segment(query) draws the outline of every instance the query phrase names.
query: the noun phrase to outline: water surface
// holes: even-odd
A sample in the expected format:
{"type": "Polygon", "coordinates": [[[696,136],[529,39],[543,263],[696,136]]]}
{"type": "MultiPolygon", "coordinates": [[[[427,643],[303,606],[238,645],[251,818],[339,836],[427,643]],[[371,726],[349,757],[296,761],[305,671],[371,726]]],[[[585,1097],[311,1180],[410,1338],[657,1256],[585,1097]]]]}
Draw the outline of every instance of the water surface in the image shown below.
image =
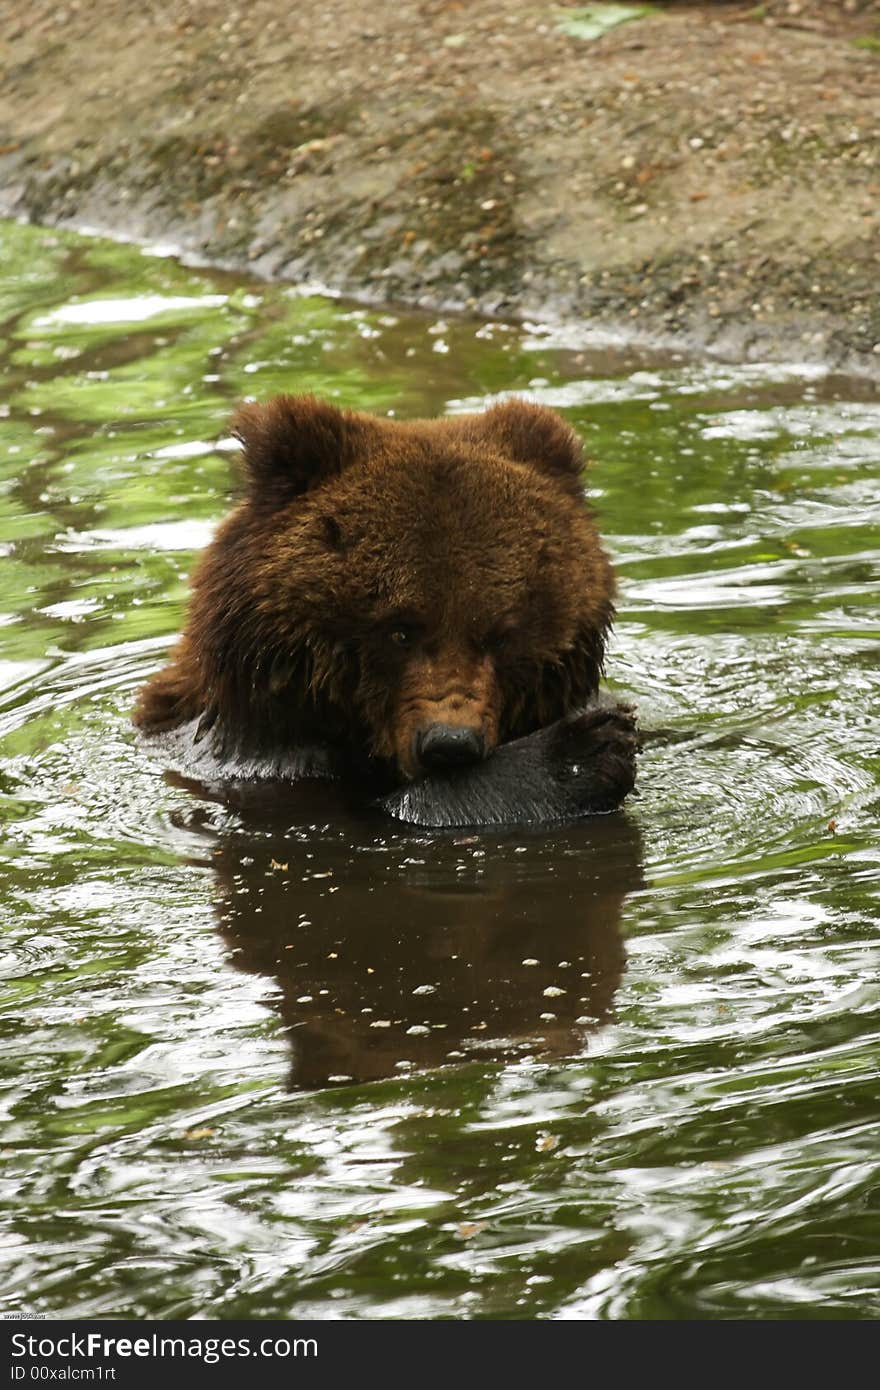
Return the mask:
{"type": "Polygon", "coordinates": [[[873,386],[800,365],[742,367],[629,359],[569,333],[372,311],[181,265],[130,247],[9,225],[0,228],[0,799],[4,844],[2,928],[3,1309],[91,1317],[876,1317],[880,1312],[880,1125],[878,1121],[878,692],[880,688],[880,401],[873,386]],[[182,620],[188,571],[236,486],[225,424],[237,399],[310,389],[348,405],[415,416],[476,408],[503,391],[523,391],[566,412],[595,460],[588,481],[621,578],[621,614],[608,665],[612,685],[635,696],[649,738],[627,812],[545,832],[438,835],[355,814],[326,789],[304,788],[283,806],[227,805],[176,776],[137,742],[127,719],[136,687],[158,666],[182,620]]]}

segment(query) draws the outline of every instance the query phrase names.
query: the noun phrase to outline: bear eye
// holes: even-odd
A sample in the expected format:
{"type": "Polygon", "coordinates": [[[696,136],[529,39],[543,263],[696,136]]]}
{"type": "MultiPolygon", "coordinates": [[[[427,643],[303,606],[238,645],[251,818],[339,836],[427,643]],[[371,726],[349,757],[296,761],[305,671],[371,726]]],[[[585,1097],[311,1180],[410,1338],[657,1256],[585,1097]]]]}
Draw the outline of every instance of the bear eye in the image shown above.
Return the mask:
{"type": "Polygon", "coordinates": [[[391,641],[397,645],[402,646],[410,644],[413,639],[413,635],[412,630],[399,627],[392,630],[390,634],[391,641]]]}
{"type": "Polygon", "coordinates": [[[487,634],[479,644],[481,651],[497,654],[504,650],[509,644],[512,634],[511,629],[506,628],[495,630],[487,634]]]}

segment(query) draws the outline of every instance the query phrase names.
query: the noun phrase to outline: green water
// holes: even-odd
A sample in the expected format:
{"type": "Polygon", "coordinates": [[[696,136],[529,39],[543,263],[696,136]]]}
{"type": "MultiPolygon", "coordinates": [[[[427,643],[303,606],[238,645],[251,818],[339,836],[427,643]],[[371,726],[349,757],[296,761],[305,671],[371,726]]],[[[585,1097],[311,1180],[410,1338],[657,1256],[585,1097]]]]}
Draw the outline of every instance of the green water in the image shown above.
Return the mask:
{"type": "Polygon", "coordinates": [[[372,312],[177,264],[133,248],[8,225],[0,229],[0,806],[3,820],[1,1308],[66,1316],[456,1318],[866,1318],[880,1315],[878,884],[880,399],[872,386],[805,368],[633,362],[547,331],[372,312]],[[635,695],[649,739],[628,813],[548,833],[436,836],[357,818],[316,787],[287,808],[239,811],[184,783],[136,741],[127,719],[133,695],[180,627],[191,561],[229,502],[235,459],[221,441],[233,402],[280,389],[311,389],[352,405],[411,416],[473,407],[500,390],[525,390],[567,412],[596,460],[590,481],[621,580],[620,619],[608,666],[612,684],[635,695]]]}

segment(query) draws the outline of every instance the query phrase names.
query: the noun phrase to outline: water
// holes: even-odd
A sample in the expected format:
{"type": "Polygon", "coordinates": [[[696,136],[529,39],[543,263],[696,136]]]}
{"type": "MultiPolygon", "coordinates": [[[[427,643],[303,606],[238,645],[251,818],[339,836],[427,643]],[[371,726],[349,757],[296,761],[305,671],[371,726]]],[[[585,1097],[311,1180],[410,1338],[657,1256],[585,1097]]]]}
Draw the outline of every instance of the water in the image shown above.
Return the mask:
{"type": "Polygon", "coordinates": [[[880,689],[880,400],[873,386],[804,367],[731,367],[629,360],[546,331],[383,314],[181,266],[133,248],[7,225],[0,230],[0,576],[0,786],[4,836],[2,927],[2,1308],[71,1316],[565,1317],[876,1317],[880,1311],[877,694],[880,689]],[[565,409],[596,460],[590,480],[621,579],[621,615],[608,666],[613,685],[636,696],[649,738],[627,813],[544,833],[433,835],[354,815],[327,790],[306,787],[286,805],[222,805],[138,745],[127,719],[133,696],[180,626],[191,560],[227,506],[234,469],[223,426],[236,399],[293,387],[408,416],[468,408],[512,389],[565,409]]]}

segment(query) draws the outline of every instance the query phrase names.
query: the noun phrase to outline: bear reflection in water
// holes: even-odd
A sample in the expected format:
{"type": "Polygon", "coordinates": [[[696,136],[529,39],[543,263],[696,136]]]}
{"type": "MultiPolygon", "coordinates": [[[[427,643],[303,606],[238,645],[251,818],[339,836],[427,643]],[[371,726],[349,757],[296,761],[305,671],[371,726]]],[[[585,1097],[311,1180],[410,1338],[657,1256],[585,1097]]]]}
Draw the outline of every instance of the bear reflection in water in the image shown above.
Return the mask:
{"type": "Polygon", "coordinates": [[[237,826],[219,834],[205,826],[212,841],[210,860],[217,877],[217,918],[234,966],[277,981],[276,1003],[292,1047],[291,1085],[297,1089],[367,1081],[466,1060],[571,1055],[583,1049],[585,1036],[608,1020],[626,959],[619,924],[626,895],[642,886],[638,831],[623,813],[597,816],[548,831],[426,833],[395,827],[377,813],[343,815],[331,787],[289,787],[283,806],[276,795],[250,788],[246,805],[237,806],[237,826]]]}

